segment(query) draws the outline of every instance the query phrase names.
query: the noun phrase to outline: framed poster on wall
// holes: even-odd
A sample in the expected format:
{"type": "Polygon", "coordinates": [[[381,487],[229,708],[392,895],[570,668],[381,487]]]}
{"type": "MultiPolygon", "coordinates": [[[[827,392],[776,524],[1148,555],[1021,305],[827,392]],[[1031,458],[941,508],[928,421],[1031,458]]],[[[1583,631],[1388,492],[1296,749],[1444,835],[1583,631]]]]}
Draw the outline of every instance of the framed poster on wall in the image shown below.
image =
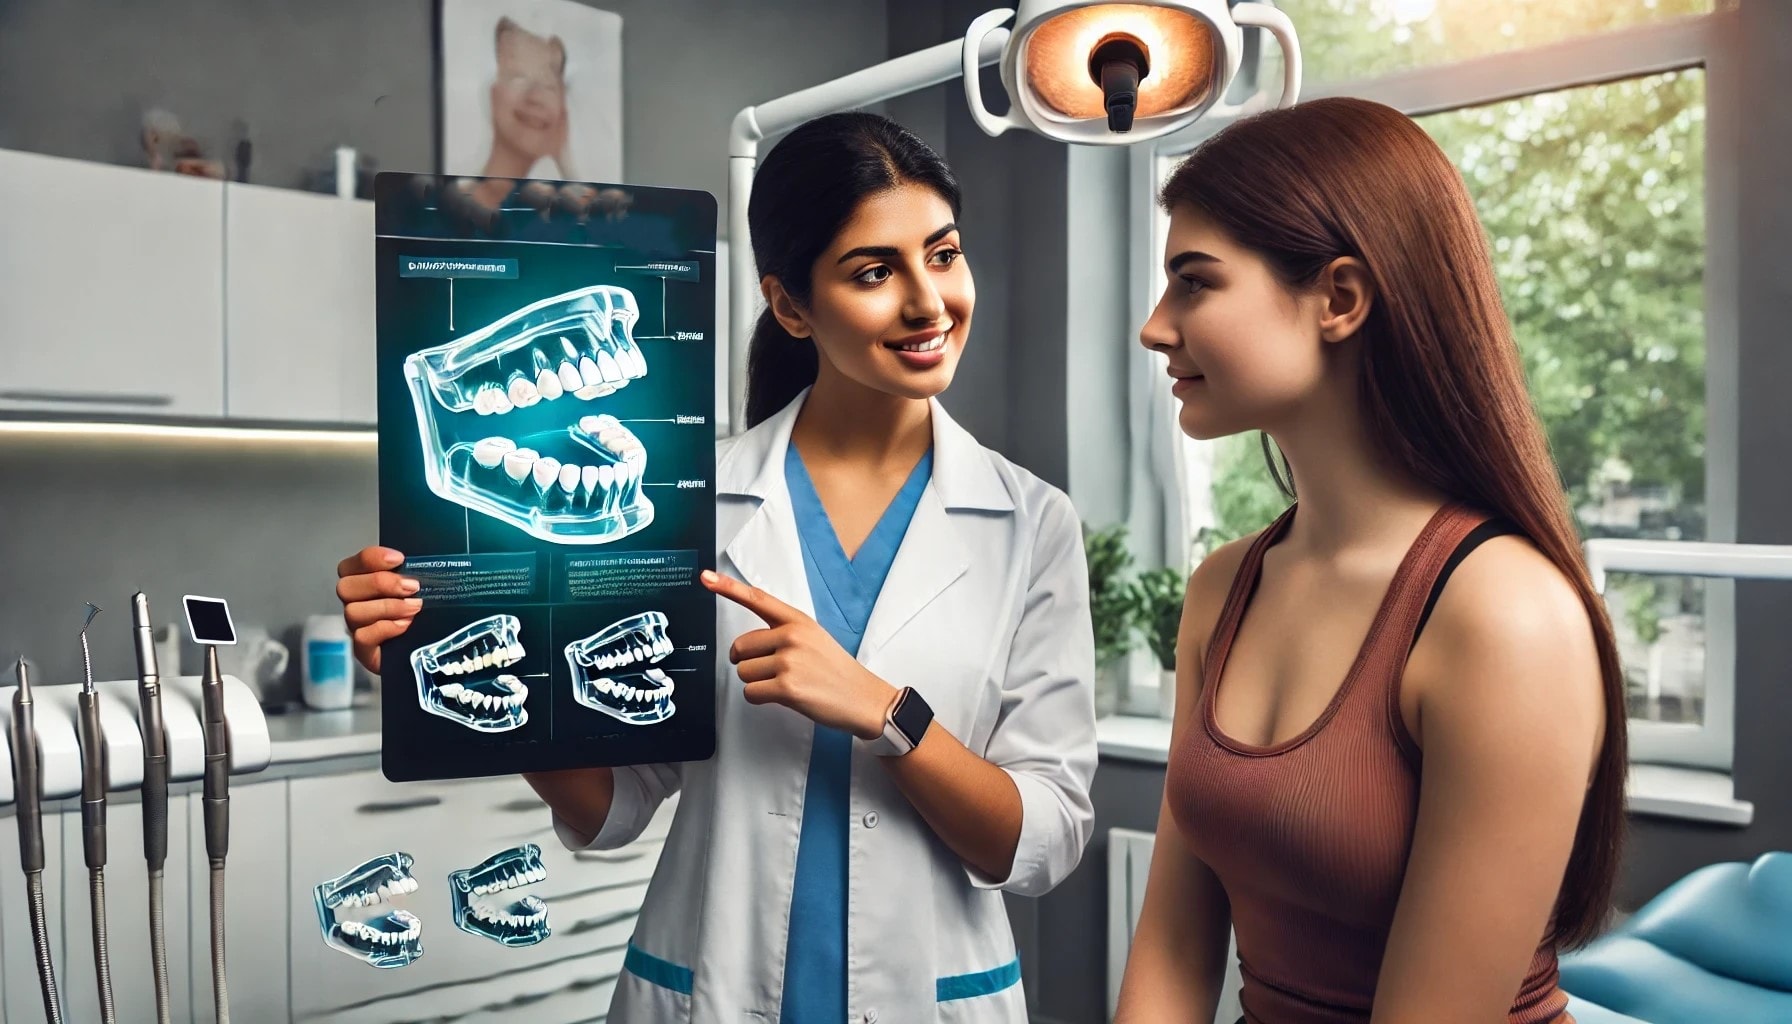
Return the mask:
{"type": "Polygon", "coordinates": [[[440,169],[444,174],[516,179],[538,178],[613,182],[623,180],[622,139],[621,16],[571,0],[440,0],[437,23],[440,169]]]}

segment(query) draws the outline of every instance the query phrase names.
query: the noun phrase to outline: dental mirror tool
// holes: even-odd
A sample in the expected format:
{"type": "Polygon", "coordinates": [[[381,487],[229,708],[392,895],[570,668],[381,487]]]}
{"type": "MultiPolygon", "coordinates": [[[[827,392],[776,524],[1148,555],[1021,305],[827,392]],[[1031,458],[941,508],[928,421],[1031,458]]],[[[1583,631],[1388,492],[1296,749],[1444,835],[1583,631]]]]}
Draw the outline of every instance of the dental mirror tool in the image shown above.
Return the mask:
{"type": "Polygon", "coordinates": [[[138,693],[144,756],[142,794],[144,849],[149,881],[149,924],[157,1024],[170,1024],[171,1016],[164,918],[164,870],[167,846],[167,788],[168,772],[166,738],[162,712],[158,666],[146,594],[137,591],[132,600],[133,632],[138,671],[138,693]]]}
{"type": "Polygon", "coordinates": [[[92,939],[102,1024],[116,1024],[116,1015],[113,1003],[108,951],[104,875],[107,848],[106,829],[106,793],[108,785],[108,766],[88,639],[88,628],[102,609],[88,601],[87,612],[80,634],[83,670],[77,727],[82,767],[82,825],[85,862],[88,869],[92,920],[92,939]]]}
{"type": "Polygon", "coordinates": [[[210,866],[211,897],[210,910],[212,973],[217,1024],[229,1024],[228,994],[225,972],[224,887],[229,828],[228,778],[229,772],[229,735],[225,714],[222,676],[216,646],[236,644],[236,636],[227,604],[223,599],[186,595],[183,600],[190,636],[194,642],[206,648],[202,680],[202,724],[205,754],[203,801],[205,840],[210,866]]]}
{"type": "Polygon", "coordinates": [[[40,801],[39,752],[35,730],[28,669],[21,656],[16,663],[17,682],[10,725],[16,787],[16,816],[22,867],[27,880],[28,902],[34,950],[46,1020],[52,1024],[61,1024],[62,1018],[48,938],[42,875],[45,861],[40,801]]]}

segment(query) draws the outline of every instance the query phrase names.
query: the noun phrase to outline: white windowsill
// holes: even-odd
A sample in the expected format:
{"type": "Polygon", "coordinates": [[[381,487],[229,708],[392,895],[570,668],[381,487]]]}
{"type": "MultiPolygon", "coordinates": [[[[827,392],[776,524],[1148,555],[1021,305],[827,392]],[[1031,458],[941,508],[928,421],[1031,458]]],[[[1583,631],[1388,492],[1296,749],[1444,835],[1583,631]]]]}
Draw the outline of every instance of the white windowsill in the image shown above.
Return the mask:
{"type": "Polygon", "coordinates": [[[1735,799],[1732,777],[1727,773],[1704,769],[1632,763],[1629,775],[1629,801],[1631,813],[1650,816],[1676,818],[1747,828],[1753,821],[1754,809],[1752,802],[1735,799]]]}
{"type": "MultiPolygon", "coordinates": [[[[1735,799],[1731,776],[1721,772],[1664,765],[1632,764],[1629,776],[1629,805],[1631,814],[1691,820],[1737,827],[1750,826],[1754,816],[1753,803],[1735,799]]],[[[1098,750],[1102,757],[1161,766],[1167,763],[1171,724],[1167,719],[1113,714],[1097,721],[1098,750]]]]}
{"type": "Polygon", "coordinates": [[[1171,722],[1163,718],[1128,715],[1110,715],[1097,720],[1098,751],[1101,757],[1163,765],[1167,763],[1171,732],[1171,722]]]}

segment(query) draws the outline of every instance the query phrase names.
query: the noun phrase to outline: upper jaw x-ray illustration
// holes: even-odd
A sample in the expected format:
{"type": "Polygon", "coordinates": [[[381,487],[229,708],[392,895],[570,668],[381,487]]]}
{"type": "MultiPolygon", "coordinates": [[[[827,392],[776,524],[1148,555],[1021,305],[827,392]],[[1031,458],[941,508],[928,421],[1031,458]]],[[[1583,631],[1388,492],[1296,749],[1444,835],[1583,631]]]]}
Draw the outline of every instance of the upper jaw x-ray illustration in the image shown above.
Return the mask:
{"type": "Polygon", "coordinates": [[[452,342],[412,353],[403,364],[419,426],[428,485],[438,496],[512,525],[540,539],[563,544],[608,543],[637,532],[652,522],[654,507],[640,488],[648,454],[635,435],[610,415],[577,416],[577,407],[560,404],[563,397],[587,401],[605,396],[648,374],[647,364],[631,333],[640,314],[631,291],[601,284],[561,294],[533,303],[452,342]],[[493,422],[516,425],[512,434],[492,430],[493,422]]]}
{"type": "Polygon", "coordinates": [[[551,934],[546,903],[532,894],[506,907],[496,907],[476,901],[473,897],[492,895],[530,885],[546,878],[540,848],[534,844],[526,844],[497,853],[475,867],[454,871],[448,876],[454,924],[461,930],[512,947],[528,946],[541,942],[551,934]]]}
{"type": "Polygon", "coordinates": [[[480,732],[502,732],[516,729],[527,722],[528,687],[517,676],[496,671],[520,663],[526,652],[520,641],[521,621],[514,615],[501,614],[474,621],[435,643],[415,649],[410,658],[418,690],[420,709],[480,732]]]}
{"type": "Polygon", "coordinates": [[[380,969],[405,967],[423,956],[420,919],[402,908],[365,920],[340,916],[349,910],[387,903],[391,898],[416,891],[419,885],[410,872],[414,862],[409,853],[395,852],[370,859],[342,875],[314,886],[314,902],[323,939],[329,946],[380,969]]]}
{"type": "Polygon", "coordinates": [[[578,703],[632,725],[654,724],[669,719],[675,712],[672,681],[661,669],[644,666],[664,660],[675,648],[667,633],[668,619],[662,612],[650,611],[614,623],[594,634],[566,645],[564,653],[571,671],[574,696],[578,703]]]}

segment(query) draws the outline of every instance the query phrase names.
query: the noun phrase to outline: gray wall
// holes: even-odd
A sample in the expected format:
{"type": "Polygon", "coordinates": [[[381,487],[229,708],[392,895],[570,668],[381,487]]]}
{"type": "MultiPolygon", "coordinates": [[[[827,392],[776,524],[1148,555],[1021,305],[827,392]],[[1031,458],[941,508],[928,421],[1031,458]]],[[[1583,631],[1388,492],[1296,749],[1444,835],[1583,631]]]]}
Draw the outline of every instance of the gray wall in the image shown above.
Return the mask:
{"type": "MultiPolygon", "coordinates": [[[[237,624],[266,626],[296,654],[296,634],[306,615],[340,610],[334,595],[334,564],[376,538],[376,462],[373,444],[310,446],[284,441],[0,435],[0,559],[9,585],[0,589],[0,658],[22,653],[38,667],[40,681],[71,682],[80,678],[79,633],[86,600],[105,609],[89,633],[97,679],[134,678],[136,669],[130,643],[130,596],[139,589],[148,594],[155,623],[181,622],[180,595],[192,593],[227,597],[237,624]]],[[[189,648],[186,668],[195,671],[198,663],[189,648]]],[[[296,678],[296,656],[288,676],[296,678]]]]}
{"type": "Polygon", "coordinates": [[[312,169],[332,169],[335,146],[350,144],[377,158],[382,169],[434,169],[433,84],[429,0],[318,0],[314,2],[254,3],[214,0],[145,3],[128,0],[11,0],[0,5],[0,147],[98,161],[142,166],[140,131],[144,110],[159,107],[172,111],[210,157],[230,160],[234,119],[243,119],[254,147],[251,181],[296,188],[312,169]]]}
{"type": "MultiPolygon", "coordinates": [[[[244,119],[254,146],[252,181],[298,188],[311,170],[332,168],[335,146],[355,145],[389,171],[434,169],[433,0],[293,0],[247,3],[236,0],[8,0],[0,4],[0,147],[140,166],[139,129],[145,108],[171,109],[214,158],[230,155],[233,119],[244,119]]],[[[590,4],[623,16],[624,164],[629,181],[711,191],[723,204],[721,224],[726,230],[726,142],[729,123],[739,108],[876,63],[886,55],[885,0],[599,0],[590,4]]]]}

